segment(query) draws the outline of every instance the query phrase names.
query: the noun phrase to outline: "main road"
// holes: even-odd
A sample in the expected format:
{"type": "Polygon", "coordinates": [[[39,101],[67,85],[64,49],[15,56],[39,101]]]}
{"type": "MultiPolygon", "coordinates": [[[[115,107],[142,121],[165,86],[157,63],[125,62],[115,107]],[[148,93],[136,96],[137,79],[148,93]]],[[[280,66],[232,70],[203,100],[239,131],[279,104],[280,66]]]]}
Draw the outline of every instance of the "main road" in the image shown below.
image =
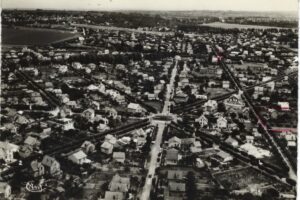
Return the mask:
{"type": "MultiPolygon", "coordinates": [[[[148,164],[148,173],[145,182],[140,198],[142,200],[147,200],[149,199],[152,186],[152,180],[155,173],[155,170],[157,165],[157,161],[158,155],[160,151],[160,145],[162,141],[162,137],[164,130],[166,126],[166,123],[161,121],[153,120],[153,123],[158,126],[157,134],[156,136],[155,143],[152,147],[151,152],[151,159],[149,163],[148,164]]],[[[162,110],[161,115],[168,115],[170,112],[170,100],[172,99],[174,92],[174,85],[175,79],[177,72],[177,65],[178,63],[176,59],[176,62],[174,66],[171,75],[170,82],[171,83],[167,84],[166,93],[164,104],[164,106],[162,110]]]]}

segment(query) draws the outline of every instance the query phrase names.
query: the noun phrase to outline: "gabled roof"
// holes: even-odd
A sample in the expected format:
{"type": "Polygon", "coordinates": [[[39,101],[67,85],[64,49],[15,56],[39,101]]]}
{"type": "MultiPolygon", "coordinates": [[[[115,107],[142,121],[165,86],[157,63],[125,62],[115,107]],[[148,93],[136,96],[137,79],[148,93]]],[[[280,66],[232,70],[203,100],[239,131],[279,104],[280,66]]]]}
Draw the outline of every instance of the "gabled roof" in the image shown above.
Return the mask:
{"type": "Polygon", "coordinates": [[[29,136],[28,136],[24,142],[24,144],[31,145],[31,146],[35,145],[38,141],[36,138],[29,136]]]}
{"type": "Polygon", "coordinates": [[[219,151],[221,152],[217,153],[217,156],[221,157],[222,159],[226,159],[231,157],[231,155],[223,151],[219,151]]]}
{"type": "Polygon", "coordinates": [[[53,163],[58,163],[56,159],[47,155],[46,155],[43,157],[42,164],[48,167],[51,167],[53,163]]]}
{"type": "Polygon", "coordinates": [[[235,138],[229,137],[224,141],[227,143],[231,143],[230,144],[232,143],[236,143],[238,141],[234,139],[235,138]]]}
{"type": "Polygon", "coordinates": [[[32,161],[30,165],[32,170],[34,171],[38,171],[40,167],[43,167],[43,165],[39,162],[35,160],[36,161],[32,161]]]}
{"type": "Polygon", "coordinates": [[[101,146],[101,148],[109,149],[113,147],[114,146],[110,143],[105,141],[101,146]]]}
{"type": "Polygon", "coordinates": [[[181,139],[175,136],[174,136],[168,140],[169,144],[171,142],[174,142],[181,143],[181,139]]]}
{"type": "Polygon", "coordinates": [[[70,155],[69,158],[71,156],[78,160],[88,157],[87,156],[82,150],[79,151],[70,155]]]}
{"type": "Polygon", "coordinates": [[[136,110],[141,108],[142,107],[138,104],[134,103],[129,103],[127,108],[130,109],[136,110]]]}

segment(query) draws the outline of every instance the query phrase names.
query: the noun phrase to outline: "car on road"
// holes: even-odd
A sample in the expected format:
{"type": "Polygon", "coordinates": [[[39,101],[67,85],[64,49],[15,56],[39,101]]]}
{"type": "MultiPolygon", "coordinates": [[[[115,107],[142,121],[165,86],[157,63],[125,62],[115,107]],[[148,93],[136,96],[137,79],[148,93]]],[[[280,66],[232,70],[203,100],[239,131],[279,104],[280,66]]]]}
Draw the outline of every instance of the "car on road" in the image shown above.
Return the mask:
{"type": "Polygon", "coordinates": [[[148,178],[152,178],[152,174],[150,174],[149,173],[148,178]]]}

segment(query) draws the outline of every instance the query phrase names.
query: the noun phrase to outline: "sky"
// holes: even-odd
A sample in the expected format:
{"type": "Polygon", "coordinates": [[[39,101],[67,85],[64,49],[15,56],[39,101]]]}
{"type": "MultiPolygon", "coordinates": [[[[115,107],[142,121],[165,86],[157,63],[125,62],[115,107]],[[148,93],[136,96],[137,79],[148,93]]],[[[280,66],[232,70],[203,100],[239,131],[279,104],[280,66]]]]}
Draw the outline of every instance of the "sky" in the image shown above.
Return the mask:
{"type": "Polygon", "coordinates": [[[51,9],[74,10],[223,10],[246,11],[297,11],[298,7],[298,0],[2,0],[2,8],[19,9],[51,9]]]}

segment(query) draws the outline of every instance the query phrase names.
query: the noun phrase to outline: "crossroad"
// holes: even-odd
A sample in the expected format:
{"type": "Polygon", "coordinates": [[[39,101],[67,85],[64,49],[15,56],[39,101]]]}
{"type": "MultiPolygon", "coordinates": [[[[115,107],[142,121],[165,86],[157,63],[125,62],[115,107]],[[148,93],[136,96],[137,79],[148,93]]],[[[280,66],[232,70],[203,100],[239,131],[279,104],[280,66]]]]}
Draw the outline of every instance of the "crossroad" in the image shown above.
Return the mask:
{"type": "MultiPolygon", "coordinates": [[[[166,124],[165,122],[157,121],[156,120],[152,122],[155,123],[158,127],[155,143],[152,147],[151,152],[151,158],[148,169],[148,173],[146,179],[145,184],[143,188],[140,200],[147,200],[149,199],[152,186],[152,182],[155,171],[157,165],[157,161],[158,155],[160,151],[160,145],[162,141],[162,137],[166,124]]],[[[164,106],[162,110],[161,115],[168,115],[170,112],[170,100],[172,99],[173,95],[173,91],[175,79],[177,72],[177,60],[171,74],[170,82],[167,86],[165,99],[164,106]]]]}

